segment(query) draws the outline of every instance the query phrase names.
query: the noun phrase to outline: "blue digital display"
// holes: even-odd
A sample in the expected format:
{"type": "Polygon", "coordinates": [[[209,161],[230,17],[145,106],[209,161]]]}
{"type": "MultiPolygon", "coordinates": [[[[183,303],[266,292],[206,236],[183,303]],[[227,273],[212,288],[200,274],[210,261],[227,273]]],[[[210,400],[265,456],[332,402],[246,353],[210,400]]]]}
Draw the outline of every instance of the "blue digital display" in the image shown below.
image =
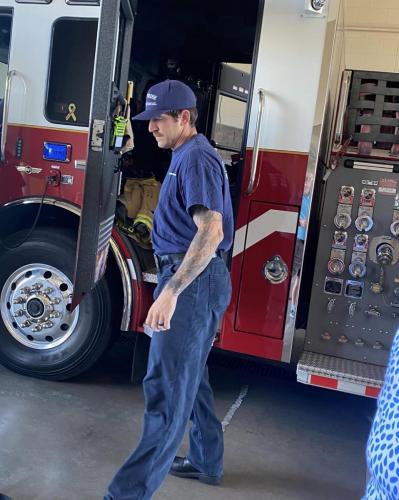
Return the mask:
{"type": "Polygon", "coordinates": [[[46,160],[57,161],[62,162],[66,162],[70,160],[69,155],[70,149],[70,145],[57,143],[45,142],[43,149],[43,158],[46,160]]]}

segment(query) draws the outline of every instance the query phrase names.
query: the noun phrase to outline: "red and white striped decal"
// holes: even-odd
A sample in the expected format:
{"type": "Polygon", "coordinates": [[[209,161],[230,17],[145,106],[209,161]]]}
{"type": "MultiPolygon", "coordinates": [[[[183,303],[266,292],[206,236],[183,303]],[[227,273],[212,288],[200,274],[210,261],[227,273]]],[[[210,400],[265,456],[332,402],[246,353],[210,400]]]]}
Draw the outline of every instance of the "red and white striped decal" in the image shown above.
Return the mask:
{"type": "Polygon", "coordinates": [[[315,386],[339,391],[373,398],[377,398],[380,392],[381,387],[374,386],[333,378],[320,375],[307,373],[302,370],[298,370],[297,375],[298,375],[297,380],[302,383],[315,386]]]}
{"type": "Polygon", "coordinates": [[[298,216],[298,212],[271,209],[260,216],[251,221],[249,224],[242,227],[235,232],[235,235],[233,251],[233,258],[244,251],[275,232],[280,232],[294,234],[296,233],[298,216]]]}

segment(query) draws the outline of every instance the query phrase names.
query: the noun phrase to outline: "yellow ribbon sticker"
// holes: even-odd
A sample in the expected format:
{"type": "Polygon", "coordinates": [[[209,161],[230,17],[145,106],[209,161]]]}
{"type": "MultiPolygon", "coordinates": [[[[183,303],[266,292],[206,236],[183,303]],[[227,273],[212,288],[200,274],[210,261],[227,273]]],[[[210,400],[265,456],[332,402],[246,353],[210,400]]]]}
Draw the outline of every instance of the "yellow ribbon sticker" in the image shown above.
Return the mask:
{"type": "Polygon", "coordinates": [[[65,119],[67,120],[65,121],[69,121],[69,119],[72,119],[75,123],[77,120],[75,113],[76,109],[76,105],[74,103],[70,103],[72,104],[69,104],[68,109],[69,112],[65,119]]]}

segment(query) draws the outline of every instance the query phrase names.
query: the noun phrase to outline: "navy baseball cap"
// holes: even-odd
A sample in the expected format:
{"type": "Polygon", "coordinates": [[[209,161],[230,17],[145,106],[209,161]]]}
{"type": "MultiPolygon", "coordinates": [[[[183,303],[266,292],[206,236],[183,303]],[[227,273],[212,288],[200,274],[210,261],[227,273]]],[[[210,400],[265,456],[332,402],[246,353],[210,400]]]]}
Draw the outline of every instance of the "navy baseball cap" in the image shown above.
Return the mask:
{"type": "Polygon", "coordinates": [[[150,120],[158,117],[163,113],[173,110],[181,110],[196,107],[196,96],[189,86],[177,80],[167,80],[150,87],[147,93],[145,109],[146,110],[133,117],[133,120],[150,120]]]}

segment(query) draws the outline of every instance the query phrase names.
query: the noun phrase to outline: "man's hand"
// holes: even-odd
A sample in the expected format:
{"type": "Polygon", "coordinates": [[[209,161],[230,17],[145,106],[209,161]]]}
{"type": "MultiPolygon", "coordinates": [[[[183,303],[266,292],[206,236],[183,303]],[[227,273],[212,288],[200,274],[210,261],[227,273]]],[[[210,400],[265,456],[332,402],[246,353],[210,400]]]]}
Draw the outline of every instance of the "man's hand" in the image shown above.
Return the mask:
{"type": "Polygon", "coordinates": [[[193,219],[198,229],[192,241],[184,258],[176,272],[166,284],[159,296],[153,304],[148,313],[145,323],[154,331],[164,331],[170,329],[170,322],[176,308],[177,298],[205,268],[209,263],[223,238],[223,227],[221,214],[201,206],[195,206],[193,210],[193,219]]]}
{"type": "Polygon", "coordinates": [[[170,325],[171,319],[175,311],[176,307],[177,300],[177,296],[173,294],[170,290],[164,288],[149,310],[145,323],[154,331],[164,331],[170,329],[170,325]]]}

